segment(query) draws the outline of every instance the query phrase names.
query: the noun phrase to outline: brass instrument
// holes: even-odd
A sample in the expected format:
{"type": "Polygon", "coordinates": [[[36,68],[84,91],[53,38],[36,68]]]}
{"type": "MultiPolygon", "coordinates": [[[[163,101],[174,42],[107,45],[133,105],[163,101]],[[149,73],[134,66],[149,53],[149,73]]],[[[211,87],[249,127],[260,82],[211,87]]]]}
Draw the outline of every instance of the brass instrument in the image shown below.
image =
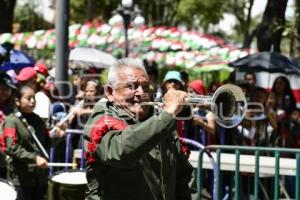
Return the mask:
{"type": "Polygon", "coordinates": [[[187,102],[201,106],[209,107],[212,112],[214,113],[216,122],[221,126],[225,128],[231,128],[237,126],[243,119],[245,115],[245,111],[247,107],[246,99],[244,94],[240,87],[232,84],[227,84],[218,88],[215,93],[211,96],[201,95],[189,95],[187,102]]]}
{"type": "MultiPolygon", "coordinates": [[[[213,95],[199,95],[189,94],[188,98],[184,101],[192,105],[196,105],[197,109],[207,108],[213,112],[215,116],[216,123],[225,128],[231,128],[237,126],[243,119],[245,115],[245,111],[247,107],[246,99],[244,94],[240,87],[232,84],[227,84],[218,88],[213,95]]],[[[162,105],[162,102],[148,102],[147,105],[162,105]]]]}

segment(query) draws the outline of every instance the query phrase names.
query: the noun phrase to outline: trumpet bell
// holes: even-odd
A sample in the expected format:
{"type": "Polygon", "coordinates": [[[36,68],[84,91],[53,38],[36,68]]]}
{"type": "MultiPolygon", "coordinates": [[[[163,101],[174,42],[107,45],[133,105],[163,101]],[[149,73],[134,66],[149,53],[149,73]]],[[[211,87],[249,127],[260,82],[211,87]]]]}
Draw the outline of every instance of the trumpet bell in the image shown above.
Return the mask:
{"type": "Polygon", "coordinates": [[[216,122],[221,126],[227,128],[231,128],[237,126],[243,119],[245,115],[245,112],[247,105],[246,99],[244,94],[240,87],[230,84],[226,84],[217,89],[217,91],[213,94],[211,108],[216,117],[216,122]]]}
{"type": "MultiPolygon", "coordinates": [[[[185,113],[181,113],[175,117],[181,117],[181,120],[186,120],[187,118],[192,119],[192,113],[196,112],[200,109],[209,109],[214,113],[216,122],[221,126],[225,128],[231,128],[236,126],[243,120],[247,106],[246,98],[241,88],[235,85],[231,84],[227,84],[218,88],[215,93],[211,96],[199,95],[191,94],[184,100],[188,103],[187,108],[190,108],[190,112],[185,113]]],[[[162,106],[164,104],[160,102],[147,102],[146,105],[158,105],[162,106]]]]}

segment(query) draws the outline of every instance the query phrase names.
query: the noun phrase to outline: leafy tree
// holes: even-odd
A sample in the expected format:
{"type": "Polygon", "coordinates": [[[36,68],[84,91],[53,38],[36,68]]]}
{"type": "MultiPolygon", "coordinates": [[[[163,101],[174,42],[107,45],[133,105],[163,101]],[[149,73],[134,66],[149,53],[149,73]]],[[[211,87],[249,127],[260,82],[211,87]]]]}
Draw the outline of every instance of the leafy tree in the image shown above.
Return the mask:
{"type": "Polygon", "coordinates": [[[204,31],[207,32],[210,24],[217,24],[223,17],[224,3],[225,1],[220,2],[219,0],[204,0],[200,1],[196,0],[181,0],[179,5],[178,12],[176,18],[176,22],[178,23],[185,22],[188,26],[192,26],[195,19],[197,17],[200,21],[200,26],[203,27],[204,31]]]}
{"type": "Polygon", "coordinates": [[[253,28],[255,24],[255,22],[251,17],[254,0],[238,0],[240,1],[232,0],[227,0],[225,6],[225,12],[233,14],[236,18],[237,20],[237,24],[235,25],[235,29],[237,33],[237,34],[242,36],[243,40],[242,48],[249,48],[255,35],[255,28],[253,28]]]}
{"type": "Polygon", "coordinates": [[[87,19],[87,9],[85,0],[70,0],[70,22],[73,23],[82,23],[86,21],[87,19]]]}
{"type": "Polygon", "coordinates": [[[16,4],[16,0],[0,0],[0,9],[1,7],[0,18],[1,21],[0,26],[0,33],[11,32],[12,32],[12,26],[14,14],[14,9],[16,4]]]}
{"type": "Polygon", "coordinates": [[[70,0],[70,22],[73,23],[83,23],[87,21],[90,21],[96,18],[100,18],[101,20],[108,21],[112,14],[113,10],[115,10],[117,6],[120,1],[116,0],[70,0]]]}
{"type": "Polygon", "coordinates": [[[53,24],[51,24],[45,21],[41,15],[36,13],[34,10],[34,7],[35,5],[31,3],[33,2],[29,2],[21,6],[17,6],[15,9],[15,13],[14,22],[20,25],[19,32],[29,32],[37,30],[41,30],[45,29],[54,28],[53,24]]]}
{"type": "Polygon", "coordinates": [[[175,18],[177,14],[178,10],[178,7],[181,0],[163,0],[165,1],[157,0],[148,1],[146,0],[137,0],[134,2],[138,5],[141,10],[142,14],[145,19],[146,23],[151,26],[163,25],[167,25],[170,26],[175,25],[175,18]]]}
{"type": "MultiPolygon", "coordinates": [[[[113,14],[117,7],[122,2],[119,0],[70,0],[70,10],[71,22],[82,23],[97,18],[101,19],[104,21],[108,21],[113,14]]],[[[162,25],[175,25],[175,17],[177,13],[178,7],[180,0],[167,0],[163,1],[159,0],[154,0],[150,1],[144,0],[137,0],[133,3],[138,6],[147,24],[151,26],[162,25]]]]}
{"type": "Polygon", "coordinates": [[[258,25],[256,34],[257,40],[257,46],[259,51],[270,51],[273,47],[273,51],[277,52],[281,52],[280,47],[282,36],[283,30],[284,32],[285,20],[285,12],[287,5],[288,0],[268,0],[266,8],[264,12],[262,22],[258,25]]]}
{"type": "Polygon", "coordinates": [[[242,48],[249,48],[253,39],[255,35],[255,31],[256,21],[251,18],[252,8],[255,0],[228,0],[224,1],[214,0],[204,0],[200,1],[196,0],[181,0],[177,17],[177,21],[180,22],[182,21],[186,23],[190,26],[192,26],[195,19],[196,18],[200,19],[200,25],[206,33],[210,25],[217,24],[223,19],[224,13],[231,14],[236,18],[236,22],[235,29],[236,33],[235,40],[238,40],[242,35],[242,48]]]}

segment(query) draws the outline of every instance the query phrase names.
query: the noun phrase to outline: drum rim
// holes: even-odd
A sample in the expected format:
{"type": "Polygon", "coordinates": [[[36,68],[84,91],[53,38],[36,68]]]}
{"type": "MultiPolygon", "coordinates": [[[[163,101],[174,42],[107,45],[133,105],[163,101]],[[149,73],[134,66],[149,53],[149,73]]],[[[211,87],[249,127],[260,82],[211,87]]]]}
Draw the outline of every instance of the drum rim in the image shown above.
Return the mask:
{"type": "Polygon", "coordinates": [[[68,172],[81,172],[85,173],[86,172],[83,168],[83,170],[77,169],[67,169],[69,170],[64,170],[53,172],[55,173],[47,178],[51,178],[50,179],[53,177],[61,173],[68,172]]]}
{"type": "Polygon", "coordinates": [[[6,183],[9,187],[10,185],[10,187],[14,192],[16,198],[17,200],[18,194],[18,193],[15,186],[14,187],[13,183],[8,180],[0,178],[0,182],[6,183]]]}
{"type": "Polygon", "coordinates": [[[55,172],[55,174],[53,174],[53,175],[49,177],[49,181],[57,184],[69,186],[74,186],[87,185],[87,183],[66,183],[58,182],[54,180],[53,181],[53,177],[63,173],[66,173],[79,172],[85,173],[85,170],[74,170],[68,169],[70,170],[64,170],[55,172]]]}
{"type": "Polygon", "coordinates": [[[16,191],[16,189],[12,182],[6,179],[4,179],[0,178],[0,182],[2,182],[6,183],[10,186],[16,191]]]}

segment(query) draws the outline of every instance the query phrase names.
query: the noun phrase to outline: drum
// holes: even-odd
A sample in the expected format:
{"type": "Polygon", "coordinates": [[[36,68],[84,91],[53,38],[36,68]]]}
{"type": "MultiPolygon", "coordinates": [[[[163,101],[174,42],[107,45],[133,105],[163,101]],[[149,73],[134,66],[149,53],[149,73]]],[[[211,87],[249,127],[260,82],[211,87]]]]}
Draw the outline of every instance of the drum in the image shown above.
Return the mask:
{"type": "Polygon", "coordinates": [[[66,172],[61,172],[51,177],[48,183],[48,200],[84,200],[85,198],[85,191],[87,186],[87,182],[85,174],[85,172],[81,171],[68,171],[66,172]]]}
{"type": "Polygon", "coordinates": [[[13,185],[9,182],[5,180],[1,179],[0,180],[0,195],[1,199],[10,200],[16,200],[17,198],[17,193],[13,185]]]}

